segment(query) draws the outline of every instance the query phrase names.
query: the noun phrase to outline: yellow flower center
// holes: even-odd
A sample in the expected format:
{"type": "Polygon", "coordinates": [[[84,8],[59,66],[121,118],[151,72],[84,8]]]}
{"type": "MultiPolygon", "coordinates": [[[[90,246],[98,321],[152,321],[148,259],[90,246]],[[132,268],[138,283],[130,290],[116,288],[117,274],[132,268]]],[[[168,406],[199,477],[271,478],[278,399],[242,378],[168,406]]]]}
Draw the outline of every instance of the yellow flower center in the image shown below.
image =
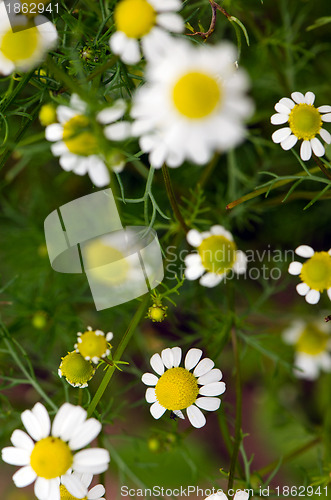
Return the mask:
{"type": "MultiPolygon", "coordinates": [[[[72,496],[68,491],[65,486],[61,484],[60,487],[60,499],[63,500],[78,500],[77,497],[72,496]]],[[[82,500],[87,500],[87,497],[85,496],[82,500]]]]}
{"type": "Polygon", "coordinates": [[[74,351],[65,356],[62,360],[60,367],[62,374],[70,383],[74,385],[78,384],[82,385],[86,383],[94,376],[95,370],[93,366],[90,361],[84,359],[84,358],[81,354],[74,351]]]}
{"type": "Polygon", "coordinates": [[[313,105],[303,104],[296,104],[293,108],[289,116],[289,125],[293,133],[298,139],[309,140],[315,137],[321,128],[322,124],[321,116],[319,112],[313,105]]]}
{"type": "Polygon", "coordinates": [[[128,260],[121,251],[114,247],[108,245],[98,239],[89,243],[85,248],[84,252],[86,260],[86,268],[89,269],[89,274],[94,278],[110,285],[121,285],[127,281],[130,265],[128,260]],[[111,272],[105,273],[105,270],[101,267],[111,263],[116,263],[116,265],[111,266],[111,272]]]}
{"type": "Polygon", "coordinates": [[[156,22],[156,13],[153,7],[145,0],[121,0],[115,8],[114,15],[114,20],[118,31],[124,32],[128,38],[141,38],[150,32],[156,22]]]}
{"type": "Polygon", "coordinates": [[[47,126],[51,124],[56,123],[57,119],[56,108],[51,104],[46,104],[41,107],[39,114],[39,119],[41,124],[46,127],[47,126]]]}
{"type": "Polygon", "coordinates": [[[14,63],[27,60],[32,57],[39,45],[39,33],[36,27],[34,27],[27,29],[26,26],[15,26],[15,33],[10,29],[3,37],[0,43],[0,50],[5,57],[14,63]]]}
{"type": "Polygon", "coordinates": [[[319,330],[315,325],[309,324],[302,332],[297,342],[296,347],[297,351],[299,351],[313,356],[321,353],[325,351],[327,347],[329,336],[325,333],[319,330]]]}
{"type": "Polygon", "coordinates": [[[156,396],[159,403],[165,408],[169,410],[180,410],[191,406],[195,401],[198,395],[199,390],[196,377],[189,371],[181,367],[176,367],[168,370],[160,377],[156,385],[156,396]]]}
{"type": "Polygon", "coordinates": [[[76,115],[65,123],[63,126],[63,140],[71,153],[82,156],[89,156],[97,153],[98,151],[97,139],[90,131],[90,123],[88,118],[83,115],[76,115]]]}
{"type": "Polygon", "coordinates": [[[65,474],[72,465],[73,461],[73,455],[68,445],[59,438],[53,437],[49,437],[42,439],[35,444],[30,457],[30,464],[32,468],[38,476],[47,479],[52,479],[65,474]]]}
{"type": "Polygon", "coordinates": [[[207,271],[218,274],[223,274],[229,271],[232,267],[236,259],[236,246],[234,242],[221,235],[213,235],[205,239],[204,239],[198,248],[198,252],[202,260],[202,264],[207,271]]]}
{"type": "Polygon", "coordinates": [[[96,335],[95,331],[88,331],[82,334],[80,338],[83,342],[78,342],[78,349],[82,356],[85,357],[89,356],[90,358],[97,357],[99,358],[106,353],[108,346],[106,339],[103,335],[96,335]]]}
{"type": "Polygon", "coordinates": [[[201,119],[211,114],[220,103],[222,98],[222,93],[219,85],[214,77],[204,73],[198,72],[190,72],[181,77],[174,86],[172,95],[174,104],[179,113],[190,119],[201,119]]]}
{"type": "Polygon", "coordinates": [[[147,317],[149,318],[154,322],[162,322],[167,316],[167,311],[166,313],[167,307],[165,306],[159,306],[155,304],[148,309],[148,312],[147,317]]]}
{"type": "Polygon", "coordinates": [[[331,256],[326,252],[317,252],[303,264],[300,276],[301,280],[309,286],[310,288],[321,292],[322,291],[331,287],[331,256]]]}

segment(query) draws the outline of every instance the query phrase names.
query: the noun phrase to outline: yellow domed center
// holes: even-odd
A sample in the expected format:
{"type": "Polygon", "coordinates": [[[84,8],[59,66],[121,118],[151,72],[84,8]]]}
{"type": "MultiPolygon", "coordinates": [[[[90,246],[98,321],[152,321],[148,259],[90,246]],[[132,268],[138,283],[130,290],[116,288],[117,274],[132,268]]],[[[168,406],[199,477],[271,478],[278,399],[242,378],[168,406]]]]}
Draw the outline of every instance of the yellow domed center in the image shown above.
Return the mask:
{"type": "Polygon", "coordinates": [[[163,407],[169,410],[180,410],[191,406],[195,401],[198,395],[199,390],[196,377],[189,371],[181,367],[177,367],[167,370],[159,379],[155,388],[157,400],[163,407]]]}
{"type": "Polygon", "coordinates": [[[82,356],[91,358],[96,357],[100,358],[106,353],[108,346],[106,339],[103,335],[97,335],[95,331],[88,331],[83,334],[80,338],[82,342],[78,342],[78,349],[82,356]]]}
{"type": "Polygon", "coordinates": [[[289,125],[293,133],[298,139],[309,140],[315,137],[321,128],[322,124],[321,116],[319,112],[313,105],[303,104],[297,104],[291,111],[289,118],[289,125]]]}
{"type": "Polygon", "coordinates": [[[95,370],[92,365],[90,361],[84,359],[84,358],[81,354],[74,351],[65,356],[62,360],[60,367],[62,374],[71,384],[76,385],[81,385],[85,384],[94,376],[95,370]]]}
{"type": "Polygon", "coordinates": [[[85,267],[89,270],[89,274],[96,279],[107,284],[116,286],[127,282],[130,265],[129,261],[120,250],[110,245],[106,244],[101,239],[96,239],[96,240],[89,242],[84,249],[84,254],[86,261],[85,267]],[[102,268],[108,264],[112,264],[106,273],[105,268],[102,268]]]}
{"type": "Polygon", "coordinates": [[[213,235],[205,239],[204,239],[198,248],[198,252],[201,258],[202,264],[207,271],[218,274],[224,274],[230,270],[235,262],[236,258],[236,246],[234,242],[221,235],[213,235]]]}
{"type": "Polygon", "coordinates": [[[303,282],[307,284],[310,288],[321,292],[322,291],[331,287],[331,256],[326,252],[316,252],[313,256],[304,263],[302,267],[300,277],[303,282]]]}
{"type": "Polygon", "coordinates": [[[29,28],[28,30],[26,26],[15,26],[15,33],[10,29],[2,38],[0,42],[0,50],[4,57],[15,63],[28,60],[33,56],[39,44],[39,33],[36,27],[29,28]]]}
{"type": "Polygon", "coordinates": [[[59,438],[50,436],[39,441],[35,444],[30,457],[30,464],[32,468],[38,476],[47,479],[52,479],[60,476],[66,473],[73,463],[73,455],[68,445],[59,438]]]}
{"type": "Polygon", "coordinates": [[[329,336],[325,333],[319,330],[315,325],[309,324],[302,332],[297,342],[296,347],[297,351],[305,353],[313,356],[321,353],[325,351],[329,340],[329,336]]]}
{"type": "MultiPolygon", "coordinates": [[[[70,494],[63,484],[61,484],[60,487],[60,499],[63,500],[78,500],[77,498],[70,494]]],[[[87,500],[87,497],[85,496],[82,500],[87,500]]]]}
{"type": "Polygon", "coordinates": [[[156,22],[156,13],[153,7],[145,0],[121,0],[115,8],[114,14],[114,18],[117,30],[125,33],[127,37],[139,39],[148,34],[155,24],[156,22]]]}
{"type": "Polygon", "coordinates": [[[84,156],[89,156],[98,153],[98,146],[96,137],[91,132],[89,119],[83,115],[76,115],[65,123],[63,126],[63,140],[70,152],[77,155],[84,156]]]}
{"type": "Polygon", "coordinates": [[[213,76],[199,72],[190,72],[181,77],[174,85],[172,95],[173,100],[176,110],[181,114],[190,119],[202,119],[210,115],[221,102],[222,98],[222,92],[219,85],[213,76]]]}

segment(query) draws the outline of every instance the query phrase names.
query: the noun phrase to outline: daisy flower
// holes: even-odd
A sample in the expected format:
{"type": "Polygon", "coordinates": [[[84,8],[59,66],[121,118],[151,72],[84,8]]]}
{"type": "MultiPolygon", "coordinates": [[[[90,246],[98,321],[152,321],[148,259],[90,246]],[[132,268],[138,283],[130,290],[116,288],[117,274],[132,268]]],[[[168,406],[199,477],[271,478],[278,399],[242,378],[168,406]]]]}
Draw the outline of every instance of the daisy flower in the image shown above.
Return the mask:
{"type": "MultiPolygon", "coordinates": [[[[249,493],[243,490],[237,490],[234,496],[233,495],[233,500],[248,500],[249,497],[249,493]]],[[[228,500],[228,497],[222,492],[217,492],[207,497],[205,500],[228,500]]]]}
{"type": "Polygon", "coordinates": [[[286,343],[293,345],[295,350],[294,373],[298,378],[313,380],[317,379],[321,370],[331,372],[331,341],[330,330],[327,324],[320,322],[305,322],[301,320],[295,320],[283,333],[283,338],[286,343]]]}
{"type": "Polygon", "coordinates": [[[0,74],[7,75],[15,71],[27,72],[39,65],[48,51],[55,47],[57,40],[57,32],[55,26],[43,16],[36,16],[34,25],[25,15],[18,15],[14,17],[9,21],[3,1],[0,5],[0,74]]]}
{"type": "Polygon", "coordinates": [[[184,363],[185,368],[179,366],[181,361],[182,351],[179,347],[163,349],[160,356],[157,352],[151,357],[150,364],[159,377],[151,373],[143,373],[142,380],[145,385],[151,386],[146,391],[146,401],[152,404],[150,411],[154,419],[159,419],[166,410],[171,410],[176,416],[185,419],[181,410],[186,409],[187,415],[193,427],[200,428],[206,424],[206,418],[199,408],[209,411],[219,410],[220,404],[220,399],[216,397],[224,393],[225,389],[225,382],[220,382],[223,373],[218,369],[214,369],[214,362],[208,358],[200,360],[202,353],[201,349],[192,348],[187,352],[184,363]],[[193,372],[189,371],[194,368],[193,372]]]}
{"type": "Polygon", "coordinates": [[[112,51],[120,56],[123,62],[127,64],[133,64],[139,62],[141,58],[141,53],[139,43],[141,40],[142,51],[147,57],[155,52],[157,47],[161,48],[166,32],[163,30],[180,33],[184,30],[184,24],[182,19],[176,12],[181,9],[182,3],[178,0],[122,0],[116,4],[114,12],[114,20],[117,31],[111,37],[109,43],[112,51]]]}
{"type": "MultiPolygon", "coordinates": [[[[105,493],[105,489],[103,485],[99,484],[88,490],[83,500],[106,500],[103,496],[105,493]]],[[[83,485],[87,489],[92,481],[93,475],[89,473],[80,474],[76,473],[72,473],[72,478],[77,478],[83,485]]],[[[77,497],[71,495],[65,486],[62,483],[60,486],[60,500],[77,500],[77,497]]]]}
{"type": "Polygon", "coordinates": [[[304,264],[294,261],[289,265],[288,272],[292,275],[300,275],[302,282],[295,287],[299,295],[304,296],[306,301],[310,304],[317,304],[320,299],[320,293],[326,290],[331,301],[331,249],[327,252],[315,252],[309,245],[300,245],[294,252],[299,256],[308,259],[304,264]]]}
{"type": "Polygon", "coordinates": [[[72,496],[79,498],[86,496],[86,489],[83,483],[77,476],[73,476],[71,472],[99,474],[107,470],[110,459],[108,451],[100,448],[92,448],[73,453],[87,445],[97,437],[101,429],[101,424],[94,418],[87,419],[87,413],[83,408],[66,403],[61,406],[54,419],[52,426],[46,408],[40,403],[36,403],[32,410],[25,410],[20,417],[29,435],[21,430],[15,430],[11,437],[11,441],[14,446],[2,449],[2,459],[6,462],[13,465],[22,466],[13,476],[13,481],[17,487],[25,487],[35,481],[34,490],[36,497],[40,500],[60,500],[60,480],[72,496]]]}
{"type": "MultiPolygon", "coordinates": [[[[87,103],[83,102],[76,94],[72,94],[70,101],[70,107],[61,105],[57,107],[57,118],[59,123],[54,123],[46,127],[45,132],[46,139],[54,143],[51,148],[53,154],[60,157],[59,162],[62,168],[67,171],[72,171],[78,175],[83,175],[88,174],[92,182],[98,187],[102,187],[108,185],[110,181],[110,175],[103,156],[99,153],[99,149],[98,139],[92,129],[91,122],[87,115],[87,103]]],[[[109,140],[118,141],[123,140],[128,137],[129,131],[129,124],[125,122],[114,123],[125,114],[125,101],[119,100],[112,106],[101,111],[95,118],[102,124],[108,124],[104,131],[105,135],[109,140]]],[[[123,162],[121,158],[120,163],[111,168],[116,172],[120,172],[123,168],[123,162]]]]}
{"type": "Polygon", "coordinates": [[[95,373],[95,369],[90,361],[86,360],[79,352],[74,351],[69,353],[64,357],[60,359],[62,360],[58,370],[58,374],[61,379],[63,375],[68,383],[74,387],[84,388],[88,386],[88,381],[91,380],[95,373]]]}
{"type": "Polygon", "coordinates": [[[281,99],[275,106],[277,113],[271,116],[271,123],[274,125],[280,125],[288,122],[288,126],[279,129],[272,134],[272,139],[274,143],[279,143],[284,150],[290,150],[298,141],[302,139],[300,150],[300,155],[302,160],[307,161],[311,158],[312,152],[319,157],[325,154],[324,146],[316,136],[319,134],[322,139],[329,145],[331,141],[331,136],[329,132],[322,127],[323,122],[331,122],[331,106],[325,105],[316,108],[314,105],[315,97],[314,93],[309,91],[304,95],[298,91],[291,94],[292,99],[286,97],[281,99]]]}
{"type": "Polygon", "coordinates": [[[78,335],[77,342],[75,345],[76,352],[80,354],[86,361],[92,360],[91,361],[96,364],[103,358],[109,356],[110,352],[110,347],[108,343],[113,337],[113,332],[108,332],[105,337],[105,333],[100,330],[94,330],[88,325],[87,331],[83,333],[79,332],[78,335]]]}
{"type": "Polygon", "coordinates": [[[161,56],[152,58],[148,62],[145,73],[146,83],[137,90],[133,100],[131,114],[135,121],[132,127],[133,135],[141,136],[139,144],[143,152],[149,153],[150,164],[155,168],[160,168],[166,162],[169,167],[179,167],[185,159],[200,164],[206,164],[215,150],[219,152],[229,150],[244,140],[245,132],[243,121],[251,115],[253,107],[251,100],[245,96],[248,85],[246,74],[241,68],[237,69],[234,63],[236,59],[236,50],[234,46],[224,43],[214,46],[201,45],[197,46],[183,40],[174,40],[169,37],[161,56]]]}
{"type": "Polygon", "coordinates": [[[185,258],[186,269],[185,270],[185,277],[190,280],[194,280],[200,278],[199,283],[204,286],[209,287],[213,287],[220,283],[231,271],[238,274],[245,273],[247,266],[247,258],[243,251],[237,250],[236,244],[234,243],[232,234],[222,226],[218,225],[213,225],[209,231],[201,233],[194,229],[190,230],[186,235],[188,243],[197,248],[197,252],[189,254],[185,258]]]}

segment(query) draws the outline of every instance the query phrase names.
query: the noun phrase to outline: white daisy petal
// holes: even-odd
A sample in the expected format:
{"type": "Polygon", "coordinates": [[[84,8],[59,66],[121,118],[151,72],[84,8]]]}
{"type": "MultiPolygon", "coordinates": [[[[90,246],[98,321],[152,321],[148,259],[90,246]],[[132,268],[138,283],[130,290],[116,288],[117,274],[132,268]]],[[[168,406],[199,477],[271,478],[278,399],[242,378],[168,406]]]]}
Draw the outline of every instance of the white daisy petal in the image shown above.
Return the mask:
{"type": "Polygon", "coordinates": [[[289,266],[288,271],[291,275],[299,275],[301,272],[302,267],[302,263],[294,261],[295,262],[291,262],[289,266]]]}
{"type": "Polygon", "coordinates": [[[214,362],[210,359],[208,358],[204,358],[198,363],[193,372],[193,375],[198,378],[206,374],[211,371],[214,366],[214,362]]]}
{"type": "Polygon", "coordinates": [[[301,257],[308,258],[312,257],[313,256],[315,252],[314,252],[313,248],[307,245],[301,245],[295,249],[295,253],[301,257]]]}
{"type": "Polygon", "coordinates": [[[200,428],[204,426],[206,422],[206,419],[201,410],[194,405],[193,405],[187,408],[187,415],[189,420],[193,427],[198,428],[200,428]]]}
{"type": "Polygon", "coordinates": [[[150,362],[151,366],[155,372],[159,375],[162,375],[164,372],[164,365],[162,361],[161,356],[157,353],[151,357],[150,362]]]}
{"type": "Polygon", "coordinates": [[[192,254],[188,254],[185,258],[184,261],[186,265],[186,266],[191,267],[198,265],[201,265],[201,256],[197,253],[190,253],[192,254]]]}
{"type": "Polygon", "coordinates": [[[82,483],[78,476],[74,474],[67,474],[62,477],[62,478],[61,482],[72,496],[76,498],[81,499],[86,496],[87,492],[87,489],[82,483]]]}
{"type": "Polygon", "coordinates": [[[71,119],[75,116],[77,115],[77,110],[75,110],[70,107],[62,105],[59,105],[56,110],[57,117],[60,124],[63,124],[71,119]]]}
{"type": "Polygon", "coordinates": [[[204,385],[220,381],[222,378],[222,374],[221,370],[215,368],[211,370],[207,373],[199,377],[197,381],[199,385],[204,385]]]}
{"type": "Polygon", "coordinates": [[[323,122],[331,122],[331,113],[328,113],[323,115],[322,114],[321,118],[323,122]]]}
{"type": "Polygon", "coordinates": [[[181,361],[182,353],[182,351],[180,347],[174,347],[173,349],[172,347],[173,359],[173,365],[174,367],[178,367],[181,361]]]}
{"type": "Polygon", "coordinates": [[[145,385],[150,386],[154,386],[156,385],[158,381],[158,377],[151,373],[144,373],[142,377],[142,381],[145,385]]]}
{"type": "Polygon", "coordinates": [[[109,107],[106,108],[99,112],[96,117],[97,119],[100,123],[105,125],[114,122],[119,119],[123,116],[126,110],[126,104],[124,100],[122,99],[118,99],[114,104],[113,106],[109,107]]]}
{"type": "Polygon", "coordinates": [[[151,415],[156,419],[158,419],[165,413],[166,409],[157,402],[155,402],[155,403],[151,405],[150,410],[151,415]]]}
{"type": "Polygon", "coordinates": [[[300,155],[302,160],[304,161],[308,161],[311,157],[312,152],[311,145],[309,140],[303,140],[300,149],[300,155]]]}
{"type": "Polygon", "coordinates": [[[177,417],[182,419],[185,420],[184,413],[183,415],[182,411],[178,410],[173,410],[173,412],[177,417]]]}
{"type": "Polygon", "coordinates": [[[309,91],[307,92],[306,92],[305,96],[305,100],[306,104],[311,105],[313,105],[315,100],[315,94],[313,92],[309,91]]]}
{"type": "Polygon", "coordinates": [[[248,500],[249,498],[249,493],[242,490],[241,491],[237,491],[233,498],[233,500],[248,500]]]}
{"type": "Polygon", "coordinates": [[[330,288],[327,290],[327,294],[330,300],[331,300],[331,288],[330,288]]]}
{"type": "Polygon", "coordinates": [[[331,134],[326,130],[322,128],[321,128],[319,132],[319,134],[326,143],[329,144],[331,143],[331,134]]]}
{"type": "Polygon", "coordinates": [[[129,122],[124,121],[120,122],[119,122],[106,126],[104,130],[104,135],[105,133],[106,138],[112,141],[122,141],[126,139],[131,136],[131,125],[129,122]]]}
{"type": "Polygon", "coordinates": [[[49,436],[51,425],[49,415],[46,409],[40,402],[36,403],[31,411],[34,414],[38,421],[42,430],[42,438],[49,436]]]}
{"type": "Polygon", "coordinates": [[[32,469],[30,465],[21,468],[14,474],[12,478],[16,487],[20,488],[25,487],[29,485],[34,482],[37,477],[37,476],[36,472],[32,469]]]}
{"type": "Polygon", "coordinates": [[[204,272],[205,272],[205,268],[201,265],[203,264],[200,264],[196,265],[189,265],[189,267],[186,267],[184,272],[185,276],[188,280],[195,280],[201,277],[204,272]]]}
{"type": "Polygon", "coordinates": [[[297,138],[295,135],[291,135],[288,137],[283,141],[280,144],[282,148],[282,149],[287,150],[291,149],[296,144],[298,139],[297,138]]]}
{"type": "Polygon", "coordinates": [[[30,462],[30,454],[27,450],[14,447],[6,447],[2,449],[2,460],[11,465],[24,466],[28,465],[30,462]]]}
{"type": "Polygon", "coordinates": [[[116,31],[111,37],[109,41],[109,44],[112,51],[116,54],[121,54],[125,46],[126,42],[127,39],[125,34],[124,33],[120,31],[116,31]]]}
{"type": "Polygon", "coordinates": [[[150,387],[150,388],[147,389],[145,395],[146,401],[149,403],[155,403],[157,400],[156,396],[155,389],[150,387]]]}
{"type": "Polygon", "coordinates": [[[44,478],[40,477],[38,477],[34,485],[34,492],[36,497],[41,500],[45,500],[49,498],[50,482],[50,481],[44,478]]]}
{"type": "Polygon", "coordinates": [[[99,484],[95,486],[88,492],[87,499],[90,500],[97,500],[102,497],[105,493],[105,489],[103,485],[99,484]]]}
{"type": "Polygon", "coordinates": [[[312,138],[310,141],[313,153],[317,156],[320,157],[324,155],[325,153],[325,148],[317,137],[312,138]]]}
{"type": "Polygon", "coordinates": [[[309,292],[310,288],[306,283],[299,283],[296,287],[296,289],[298,293],[300,296],[304,296],[309,292]]]}
{"type": "Polygon", "coordinates": [[[329,105],[323,105],[319,107],[318,106],[317,110],[322,113],[330,113],[331,111],[331,106],[329,105]]]}
{"type": "Polygon", "coordinates": [[[43,429],[40,424],[39,420],[36,417],[30,410],[25,410],[21,415],[21,419],[23,424],[27,431],[30,435],[35,441],[40,441],[38,440],[42,439],[43,433],[43,429]]]}
{"type": "Polygon", "coordinates": [[[158,15],[157,18],[157,24],[167,30],[176,33],[180,33],[184,31],[184,24],[182,18],[177,14],[169,12],[170,13],[163,13],[158,15]]]}
{"type": "Polygon", "coordinates": [[[211,234],[216,235],[221,235],[225,236],[227,232],[227,231],[223,226],[219,225],[213,225],[210,229],[211,234]]]}
{"type": "MultiPolygon", "coordinates": [[[[47,500],[60,500],[60,492],[59,483],[57,478],[49,480],[49,492],[47,497],[47,500]]],[[[39,500],[45,500],[45,498],[43,498],[39,500]]]]}
{"type": "Polygon", "coordinates": [[[273,142],[278,143],[280,143],[286,139],[290,136],[292,132],[290,128],[289,127],[285,127],[275,131],[272,135],[272,138],[273,142]]]}
{"type": "Polygon", "coordinates": [[[213,382],[215,383],[208,384],[204,386],[202,386],[199,390],[199,394],[203,396],[216,396],[220,395],[224,393],[226,387],[224,382],[213,382]]]}
{"type": "Polygon", "coordinates": [[[211,288],[218,285],[224,278],[226,274],[221,275],[209,272],[208,272],[202,276],[199,281],[200,285],[211,288]]]}
{"type": "Polygon", "coordinates": [[[133,38],[130,38],[126,40],[126,42],[125,47],[121,55],[121,58],[124,63],[129,64],[134,64],[139,62],[141,58],[140,50],[139,45],[137,40],[133,38]]]}
{"type": "Polygon", "coordinates": [[[202,239],[201,235],[197,230],[193,229],[192,229],[187,233],[186,238],[188,243],[192,246],[197,247],[202,243],[202,239]]]}
{"type": "Polygon", "coordinates": [[[162,350],[161,354],[161,358],[163,363],[165,366],[165,367],[169,369],[173,367],[173,354],[171,349],[169,348],[162,350]]]}
{"type": "Polygon", "coordinates": [[[295,103],[290,99],[285,97],[285,98],[280,99],[279,104],[280,102],[280,104],[285,106],[291,110],[295,105],[295,103]]]}
{"type": "Polygon", "coordinates": [[[239,250],[240,251],[236,251],[236,260],[232,267],[233,271],[238,274],[242,274],[246,272],[248,259],[245,253],[239,250]]]}
{"type": "Polygon", "coordinates": [[[273,115],[272,115],[270,119],[271,123],[274,125],[279,125],[288,122],[289,116],[288,114],[277,113],[273,115]]]}
{"type": "Polygon", "coordinates": [[[186,369],[186,370],[190,370],[195,367],[198,363],[202,355],[202,350],[195,348],[191,348],[187,353],[185,358],[184,365],[186,369]]]}
{"type": "Polygon", "coordinates": [[[106,449],[98,448],[89,448],[91,449],[86,449],[79,452],[74,455],[73,464],[73,469],[78,472],[82,472],[101,473],[107,470],[109,461],[110,461],[109,453],[106,449]]]}
{"type": "Polygon", "coordinates": [[[90,418],[78,426],[77,427],[69,441],[69,447],[73,450],[81,449],[87,445],[92,441],[98,436],[100,432],[102,427],[100,422],[94,418],[90,418]]]}
{"type": "Polygon", "coordinates": [[[110,175],[108,170],[104,162],[97,156],[92,156],[94,157],[89,157],[89,164],[88,173],[91,180],[93,184],[98,187],[103,187],[109,185],[110,181],[110,175]]]}
{"type": "Polygon", "coordinates": [[[218,398],[214,397],[201,397],[203,398],[199,398],[195,401],[195,405],[204,410],[211,411],[215,411],[219,409],[221,402],[222,401],[218,398]]]}
{"type": "Polygon", "coordinates": [[[320,298],[320,292],[317,291],[312,289],[305,295],[305,299],[307,303],[312,304],[316,304],[319,302],[320,298]]]}
{"type": "Polygon", "coordinates": [[[65,441],[69,440],[76,426],[84,422],[88,413],[80,407],[76,407],[68,403],[64,403],[60,408],[55,417],[53,422],[52,429],[52,435],[55,437],[59,437],[65,441]]]}
{"type": "Polygon", "coordinates": [[[60,166],[66,171],[70,171],[74,169],[76,167],[77,163],[77,156],[70,153],[68,153],[62,155],[59,160],[60,166]]]}
{"type": "Polygon", "coordinates": [[[293,92],[291,95],[292,99],[298,104],[305,103],[305,99],[304,95],[300,92],[293,92]]]}
{"type": "Polygon", "coordinates": [[[16,429],[12,434],[10,439],[12,443],[15,447],[27,450],[29,452],[31,452],[34,446],[34,443],[30,436],[23,431],[19,429],[16,429]]]}
{"type": "Polygon", "coordinates": [[[48,141],[52,141],[53,142],[62,140],[63,136],[63,129],[62,125],[58,124],[57,122],[46,127],[45,132],[45,136],[48,141]]]}
{"type": "Polygon", "coordinates": [[[284,114],[288,116],[291,110],[289,107],[279,102],[274,106],[274,109],[280,114],[284,114]]]}

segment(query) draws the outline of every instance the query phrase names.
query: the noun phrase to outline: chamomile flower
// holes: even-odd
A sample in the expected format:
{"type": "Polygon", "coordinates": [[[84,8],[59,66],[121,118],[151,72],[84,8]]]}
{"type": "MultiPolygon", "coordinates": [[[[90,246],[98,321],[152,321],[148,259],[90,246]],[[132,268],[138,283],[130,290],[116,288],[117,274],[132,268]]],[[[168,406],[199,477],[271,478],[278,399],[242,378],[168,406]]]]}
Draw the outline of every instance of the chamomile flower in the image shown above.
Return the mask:
{"type": "Polygon", "coordinates": [[[186,279],[193,280],[200,278],[199,283],[204,286],[209,287],[213,287],[220,283],[230,272],[241,274],[245,273],[247,266],[247,258],[243,251],[237,250],[236,244],[234,243],[232,234],[222,226],[218,225],[213,225],[209,231],[201,233],[194,229],[190,230],[187,234],[187,240],[189,244],[197,248],[197,252],[189,254],[185,258],[186,267],[185,272],[186,279]]]}
{"type": "Polygon", "coordinates": [[[283,333],[283,338],[286,343],[293,345],[295,350],[294,373],[298,378],[304,378],[310,380],[315,380],[319,375],[320,371],[331,372],[331,342],[330,329],[327,324],[320,322],[307,322],[300,320],[295,320],[283,333]]]}
{"type": "Polygon", "coordinates": [[[289,265],[288,272],[293,275],[300,275],[302,282],[295,287],[299,295],[304,296],[306,301],[310,304],[316,304],[320,301],[320,293],[327,289],[327,293],[331,301],[331,248],[327,253],[326,251],[316,252],[309,245],[300,245],[294,252],[299,256],[308,259],[304,264],[294,261],[289,265]]]}
{"type": "MultiPolygon", "coordinates": [[[[106,500],[103,496],[105,493],[105,489],[103,485],[99,484],[88,490],[86,495],[85,495],[83,500],[106,500]]],[[[93,475],[89,473],[80,474],[76,473],[72,473],[72,478],[79,480],[83,485],[86,491],[92,481],[93,475]]],[[[78,498],[70,494],[66,487],[62,483],[60,486],[60,500],[78,500],[78,498]]]]}
{"type": "Polygon", "coordinates": [[[78,332],[77,342],[74,347],[75,347],[77,353],[80,353],[83,358],[88,361],[91,360],[92,362],[97,364],[102,358],[109,356],[110,352],[110,346],[108,342],[113,338],[113,333],[109,331],[106,335],[100,330],[93,330],[89,325],[84,333],[78,332]]]}
{"type": "Polygon", "coordinates": [[[161,355],[157,353],[152,356],[150,362],[153,369],[159,376],[149,373],[143,374],[142,380],[145,385],[151,386],[146,391],[146,401],[152,404],[150,411],[154,418],[158,419],[168,410],[172,411],[176,416],[185,419],[181,410],[186,409],[187,415],[193,427],[200,428],[206,424],[206,418],[199,408],[209,411],[219,410],[220,399],[216,397],[224,393],[225,389],[225,382],[220,382],[223,373],[218,369],[214,369],[214,362],[208,358],[200,360],[202,353],[201,349],[192,348],[187,352],[184,363],[185,368],[179,366],[181,361],[182,351],[179,347],[163,349],[161,355]]]}
{"type": "Polygon", "coordinates": [[[55,26],[43,16],[36,16],[35,23],[23,15],[18,15],[12,18],[10,24],[3,1],[0,5],[0,74],[7,75],[15,71],[27,72],[39,65],[44,58],[48,51],[55,47],[57,40],[57,32],[55,26]]]}
{"type": "Polygon", "coordinates": [[[323,105],[317,108],[314,105],[315,97],[314,93],[309,91],[304,95],[298,91],[291,94],[292,99],[286,97],[281,99],[275,106],[277,113],[271,116],[271,123],[274,125],[280,125],[288,122],[288,126],[279,129],[271,135],[274,143],[279,143],[284,150],[289,150],[296,144],[298,140],[302,140],[300,151],[301,160],[307,161],[311,158],[312,152],[319,157],[325,154],[324,146],[316,136],[319,134],[322,139],[329,145],[331,141],[331,136],[329,132],[322,127],[323,122],[331,122],[331,106],[327,105],[323,105]]]}
{"type": "Polygon", "coordinates": [[[94,418],[87,419],[87,413],[83,408],[66,403],[61,406],[56,415],[52,425],[46,408],[40,403],[36,403],[32,410],[25,410],[20,417],[29,435],[21,430],[15,430],[11,437],[11,441],[14,446],[2,449],[2,459],[6,462],[13,465],[22,466],[13,476],[13,481],[17,487],[24,487],[35,482],[34,489],[36,497],[40,500],[60,500],[60,481],[73,496],[79,498],[86,496],[87,489],[79,478],[71,474],[72,472],[98,474],[107,470],[110,458],[107,450],[100,448],[92,448],[74,452],[83,448],[97,437],[101,429],[101,424],[94,418]]]}
{"type": "Polygon", "coordinates": [[[114,53],[119,55],[125,64],[133,64],[138,62],[141,58],[141,53],[139,43],[141,40],[142,51],[147,57],[152,53],[154,54],[156,46],[160,46],[163,42],[166,31],[181,33],[184,29],[184,23],[182,19],[176,12],[183,6],[179,0],[121,0],[117,4],[114,11],[114,19],[117,31],[110,37],[110,48],[114,53]]]}
{"type": "Polygon", "coordinates": [[[86,360],[79,352],[74,351],[67,354],[62,360],[58,370],[58,374],[61,379],[63,375],[68,383],[74,387],[84,388],[88,386],[88,381],[93,377],[95,373],[95,369],[90,361],[86,360]]]}
{"type": "MultiPolygon", "coordinates": [[[[237,490],[233,497],[233,500],[248,500],[249,496],[249,492],[242,490],[237,490]]],[[[205,500],[228,500],[228,498],[225,493],[219,491],[219,492],[213,494],[207,497],[205,500]]]]}
{"type": "MultiPolygon", "coordinates": [[[[70,102],[70,107],[61,105],[57,107],[57,118],[59,123],[54,123],[46,127],[45,131],[46,139],[54,143],[51,148],[53,154],[60,157],[59,162],[62,168],[67,171],[72,171],[78,175],[83,175],[88,174],[92,182],[98,187],[102,187],[108,185],[110,181],[110,175],[103,156],[101,155],[97,137],[92,129],[91,122],[87,115],[87,103],[83,102],[76,94],[72,94],[70,102]]],[[[125,139],[129,134],[127,122],[113,123],[123,116],[125,109],[125,104],[121,99],[112,106],[101,111],[95,118],[102,124],[108,124],[104,131],[107,138],[113,141],[119,141],[125,139]]],[[[122,158],[119,164],[111,166],[115,172],[120,172],[123,168],[122,158]]]]}
{"type": "Polygon", "coordinates": [[[132,127],[132,134],[140,137],[139,143],[142,151],[149,154],[150,164],[155,168],[160,168],[166,162],[169,167],[179,167],[186,159],[198,164],[205,164],[215,151],[219,152],[229,150],[244,140],[245,136],[244,120],[250,116],[253,108],[251,100],[245,95],[248,85],[246,73],[241,68],[237,69],[234,63],[237,57],[235,47],[227,43],[211,46],[203,45],[199,46],[193,45],[187,41],[170,39],[165,43],[162,55],[149,60],[145,70],[146,83],[137,90],[133,100],[131,114],[135,121],[132,127]]]}

